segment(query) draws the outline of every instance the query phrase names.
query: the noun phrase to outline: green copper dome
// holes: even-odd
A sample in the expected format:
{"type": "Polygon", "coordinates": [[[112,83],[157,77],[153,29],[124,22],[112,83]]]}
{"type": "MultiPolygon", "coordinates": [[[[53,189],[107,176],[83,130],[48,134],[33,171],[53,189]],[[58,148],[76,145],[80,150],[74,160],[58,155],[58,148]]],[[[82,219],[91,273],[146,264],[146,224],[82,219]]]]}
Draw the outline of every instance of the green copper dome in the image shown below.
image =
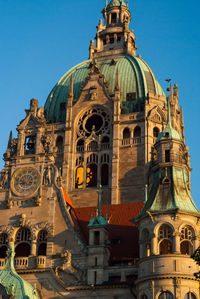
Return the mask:
{"type": "MultiPolygon", "coordinates": [[[[154,74],[146,62],[140,58],[130,55],[124,54],[126,55],[110,56],[97,59],[97,64],[100,71],[105,77],[108,84],[107,92],[110,95],[114,94],[116,74],[117,68],[119,72],[122,107],[122,113],[130,113],[142,110],[142,106],[146,97],[147,97],[148,91],[158,95],[165,96],[165,95],[159,83],[155,78],[154,74]],[[127,101],[127,93],[135,93],[135,99],[127,101]]],[[[68,92],[70,83],[70,76],[73,75],[73,80],[74,100],[78,102],[81,92],[81,86],[84,85],[84,81],[88,74],[90,65],[93,60],[87,60],[77,65],[67,72],[58,82],[49,95],[45,104],[45,113],[46,117],[49,122],[65,122],[65,111],[62,107],[67,105],[68,92]]]]}
{"type": "Polygon", "coordinates": [[[112,0],[108,5],[108,7],[111,7],[123,5],[126,6],[125,2],[123,1],[125,0],[112,0]]]}
{"type": "Polygon", "coordinates": [[[170,124],[167,124],[166,128],[158,135],[157,143],[158,142],[161,140],[175,140],[182,141],[182,139],[179,133],[174,129],[172,127],[170,124]]]}

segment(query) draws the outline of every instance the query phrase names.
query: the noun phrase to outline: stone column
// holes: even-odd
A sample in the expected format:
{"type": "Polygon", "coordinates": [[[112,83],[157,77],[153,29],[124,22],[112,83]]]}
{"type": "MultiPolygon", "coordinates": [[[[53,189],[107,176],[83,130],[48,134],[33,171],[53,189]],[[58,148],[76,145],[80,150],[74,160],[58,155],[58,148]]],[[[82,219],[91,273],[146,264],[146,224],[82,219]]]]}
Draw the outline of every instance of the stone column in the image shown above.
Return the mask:
{"type": "Polygon", "coordinates": [[[37,252],[37,243],[35,238],[33,241],[32,239],[31,250],[31,254],[32,256],[36,256],[37,252]]]}
{"type": "Polygon", "coordinates": [[[19,130],[18,135],[18,140],[17,151],[17,155],[20,156],[24,155],[24,153],[25,139],[24,132],[21,130],[19,130]]]}
{"type": "Polygon", "coordinates": [[[37,154],[41,152],[41,142],[42,132],[42,128],[38,128],[38,130],[36,138],[36,144],[35,153],[37,154]]]}
{"type": "Polygon", "coordinates": [[[157,244],[157,239],[155,235],[156,234],[152,234],[151,241],[151,253],[152,255],[156,255],[158,253],[157,244]]]}
{"type": "Polygon", "coordinates": [[[173,251],[174,253],[178,253],[179,255],[180,251],[180,234],[177,232],[176,231],[173,235],[173,251]]]}

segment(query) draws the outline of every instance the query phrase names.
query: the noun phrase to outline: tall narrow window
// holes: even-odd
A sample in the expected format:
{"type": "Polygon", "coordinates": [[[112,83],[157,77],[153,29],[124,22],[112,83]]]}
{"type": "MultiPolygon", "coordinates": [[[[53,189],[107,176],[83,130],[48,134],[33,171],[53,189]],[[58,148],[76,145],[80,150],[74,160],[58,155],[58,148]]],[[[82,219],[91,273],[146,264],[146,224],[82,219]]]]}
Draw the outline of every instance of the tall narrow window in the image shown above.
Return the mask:
{"type": "Polygon", "coordinates": [[[107,164],[102,164],[101,167],[101,184],[102,186],[106,186],[108,185],[109,175],[109,165],[107,164]]]}
{"type": "Polygon", "coordinates": [[[123,139],[127,139],[131,137],[130,129],[129,128],[125,128],[123,131],[123,139]]]}
{"type": "Polygon", "coordinates": [[[188,226],[186,226],[181,229],[180,242],[180,248],[181,254],[190,255],[192,254],[193,250],[193,234],[194,236],[192,229],[188,226]]]}
{"type": "Polygon", "coordinates": [[[165,150],[165,162],[170,162],[170,150],[165,150]]]}
{"type": "Polygon", "coordinates": [[[134,130],[134,138],[138,138],[141,137],[141,128],[138,126],[136,126],[134,130]]]}
{"type": "Polygon", "coordinates": [[[161,256],[163,254],[167,254],[172,253],[172,240],[173,236],[171,227],[165,224],[161,226],[158,233],[158,237],[160,252],[161,256]]]}
{"type": "Polygon", "coordinates": [[[94,234],[94,245],[99,245],[100,243],[100,232],[99,231],[95,231],[94,234]]]}
{"type": "Polygon", "coordinates": [[[63,137],[62,136],[58,136],[56,142],[57,153],[62,153],[63,151],[63,137]]]}
{"type": "Polygon", "coordinates": [[[192,293],[191,292],[187,293],[184,297],[184,299],[196,299],[196,296],[192,293]]]}
{"type": "Polygon", "coordinates": [[[38,235],[37,241],[38,249],[38,256],[46,256],[47,244],[47,231],[45,230],[41,230],[38,235]]]}
{"type": "Polygon", "coordinates": [[[116,13],[112,13],[111,16],[111,24],[115,24],[117,20],[117,14],[116,13]]]}
{"type": "Polygon", "coordinates": [[[86,187],[96,187],[97,185],[97,165],[93,163],[94,164],[90,164],[87,166],[86,181],[86,187]]]}
{"type": "Polygon", "coordinates": [[[156,138],[158,137],[160,131],[159,128],[155,127],[153,129],[153,137],[156,138]]]}

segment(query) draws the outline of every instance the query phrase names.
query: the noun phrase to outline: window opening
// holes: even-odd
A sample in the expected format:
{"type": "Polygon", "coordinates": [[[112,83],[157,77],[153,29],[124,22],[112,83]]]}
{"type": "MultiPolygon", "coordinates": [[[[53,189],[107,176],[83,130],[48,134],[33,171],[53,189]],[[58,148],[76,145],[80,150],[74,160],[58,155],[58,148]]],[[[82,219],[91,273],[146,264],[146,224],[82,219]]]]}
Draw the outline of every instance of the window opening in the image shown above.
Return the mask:
{"type": "Polygon", "coordinates": [[[27,136],[25,140],[25,154],[35,154],[35,150],[36,136],[27,136]]]}
{"type": "Polygon", "coordinates": [[[108,185],[109,175],[109,165],[107,164],[103,164],[101,167],[101,184],[102,186],[106,186],[108,185]]]}
{"type": "Polygon", "coordinates": [[[0,258],[6,258],[6,254],[8,241],[8,235],[6,233],[2,233],[1,235],[0,233],[0,258]]]}
{"type": "Polygon", "coordinates": [[[170,150],[165,150],[165,162],[170,162],[170,150]]]}
{"type": "Polygon", "coordinates": [[[153,133],[153,137],[156,138],[158,137],[160,131],[159,128],[155,127],[154,126],[153,133]]]}
{"type": "Polygon", "coordinates": [[[87,166],[86,181],[86,187],[96,187],[97,185],[97,165],[95,164],[91,164],[87,166]]]}
{"type": "Polygon", "coordinates": [[[173,296],[171,292],[167,291],[166,292],[162,292],[159,296],[158,299],[173,299],[173,296]]]}
{"type": "Polygon", "coordinates": [[[115,24],[117,20],[117,14],[116,13],[112,13],[111,16],[111,24],[115,24]]]}
{"type": "Polygon", "coordinates": [[[37,239],[38,245],[38,256],[46,256],[47,246],[47,231],[45,230],[41,230],[38,235],[38,241],[37,239]]]}
{"type": "Polygon", "coordinates": [[[99,231],[95,231],[94,234],[94,245],[99,245],[100,243],[100,232],[99,231]]]}
{"type": "Polygon", "coordinates": [[[123,139],[127,139],[131,137],[131,133],[129,128],[125,128],[123,131],[123,139]]]}
{"type": "Polygon", "coordinates": [[[160,254],[167,254],[172,253],[172,228],[167,225],[162,225],[159,230],[158,237],[160,250],[160,254]]]}
{"type": "Polygon", "coordinates": [[[180,244],[180,248],[181,254],[190,255],[192,254],[193,248],[192,240],[193,238],[193,233],[191,229],[187,226],[186,226],[181,229],[180,242],[181,242],[180,244]]]}
{"type": "Polygon", "coordinates": [[[130,92],[132,93],[127,93],[126,95],[126,99],[127,101],[131,101],[136,100],[136,92],[130,92]]]}
{"type": "Polygon", "coordinates": [[[137,138],[141,137],[141,129],[138,125],[136,128],[135,126],[134,133],[134,138],[137,138]]]}
{"type": "Polygon", "coordinates": [[[184,299],[196,299],[196,296],[192,293],[191,292],[187,293],[184,297],[184,299]]]}
{"type": "Polygon", "coordinates": [[[75,179],[75,188],[78,189],[82,189],[83,187],[83,172],[84,174],[83,166],[79,166],[76,170],[75,179]]]}
{"type": "Polygon", "coordinates": [[[62,136],[58,136],[56,141],[56,145],[57,151],[58,153],[62,153],[63,151],[63,137],[62,136]]]}
{"type": "Polygon", "coordinates": [[[31,249],[31,233],[29,229],[27,228],[20,228],[17,233],[15,238],[15,242],[16,246],[15,249],[16,257],[28,257],[30,255],[31,249]]]}
{"type": "Polygon", "coordinates": [[[112,37],[111,36],[110,41],[111,44],[114,43],[114,37],[112,37]]]}

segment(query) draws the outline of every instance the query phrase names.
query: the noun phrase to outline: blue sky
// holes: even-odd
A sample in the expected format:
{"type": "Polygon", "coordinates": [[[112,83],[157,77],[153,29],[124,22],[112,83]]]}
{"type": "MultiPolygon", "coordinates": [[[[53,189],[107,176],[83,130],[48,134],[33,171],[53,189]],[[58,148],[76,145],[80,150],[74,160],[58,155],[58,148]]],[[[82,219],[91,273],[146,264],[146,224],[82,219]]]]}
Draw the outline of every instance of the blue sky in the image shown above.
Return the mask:
{"type": "MultiPolygon", "coordinates": [[[[42,107],[48,95],[55,84],[66,71],[76,64],[88,58],[89,41],[94,38],[98,21],[101,16],[100,12],[104,6],[105,0],[23,0],[0,0],[0,98],[1,108],[0,127],[0,158],[6,149],[10,129],[15,134],[16,125],[25,117],[24,109],[28,108],[31,97],[37,98],[42,107]]],[[[200,99],[199,95],[200,81],[200,27],[199,22],[200,2],[196,0],[189,2],[185,0],[168,1],[160,0],[128,0],[133,19],[131,25],[135,32],[138,50],[136,54],[141,54],[151,67],[161,85],[166,89],[165,78],[172,78],[172,82],[179,85],[180,103],[183,107],[185,126],[186,142],[190,149],[192,172],[192,195],[200,208],[200,189],[198,185],[200,160],[199,155],[200,146],[199,129],[199,121],[200,99]]],[[[0,168],[3,168],[3,162],[1,158],[0,168]]]]}

